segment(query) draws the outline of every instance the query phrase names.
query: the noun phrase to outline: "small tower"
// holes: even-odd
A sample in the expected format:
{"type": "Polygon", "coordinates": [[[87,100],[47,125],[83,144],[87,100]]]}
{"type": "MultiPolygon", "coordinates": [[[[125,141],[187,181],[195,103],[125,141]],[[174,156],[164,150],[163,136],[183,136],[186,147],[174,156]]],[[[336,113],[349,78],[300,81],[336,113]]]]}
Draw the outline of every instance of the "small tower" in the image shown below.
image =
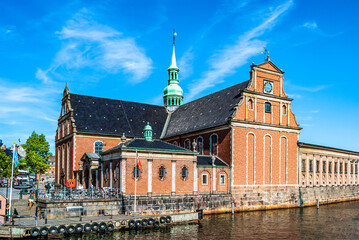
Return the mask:
{"type": "Polygon", "coordinates": [[[144,137],[146,141],[152,141],[152,128],[149,124],[149,122],[147,122],[147,124],[144,129],[144,137]]]}
{"type": "Polygon", "coordinates": [[[164,105],[166,108],[168,112],[172,112],[176,110],[183,102],[183,91],[181,87],[179,86],[179,82],[178,75],[179,69],[176,64],[175,47],[175,36],[177,35],[174,30],[173,35],[173,49],[170,68],[169,66],[168,71],[168,85],[164,90],[164,95],[163,97],[164,101],[164,105]]]}

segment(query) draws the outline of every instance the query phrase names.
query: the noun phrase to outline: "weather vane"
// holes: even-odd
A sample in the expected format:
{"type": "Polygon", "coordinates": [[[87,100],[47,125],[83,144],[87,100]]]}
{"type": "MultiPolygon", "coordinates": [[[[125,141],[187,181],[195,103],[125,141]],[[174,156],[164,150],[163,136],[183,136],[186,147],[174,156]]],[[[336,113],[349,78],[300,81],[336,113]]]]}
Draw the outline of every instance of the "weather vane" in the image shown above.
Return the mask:
{"type": "Polygon", "coordinates": [[[173,29],[173,45],[175,45],[175,37],[177,36],[177,32],[176,34],[175,29],[173,29]]]}
{"type": "Polygon", "coordinates": [[[264,48],[264,52],[260,52],[263,54],[264,54],[264,61],[269,61],[270,60],[269,57],[269,52],[266,48],[265,46],[264,48]]]}

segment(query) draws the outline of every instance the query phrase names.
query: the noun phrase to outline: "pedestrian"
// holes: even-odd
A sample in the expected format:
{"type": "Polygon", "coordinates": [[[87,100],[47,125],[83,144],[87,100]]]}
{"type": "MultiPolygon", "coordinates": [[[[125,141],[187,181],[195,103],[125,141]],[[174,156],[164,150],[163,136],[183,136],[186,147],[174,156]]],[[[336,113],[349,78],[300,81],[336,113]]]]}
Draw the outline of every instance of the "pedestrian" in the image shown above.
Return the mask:
{"type": "Polygon", "coordinates": [[[34,198],[35,200],[35,195],[33,191],[31,191],[29,196],[28,199],[28,204],[30,209],[31,209],[35,202],[34,198]]]}

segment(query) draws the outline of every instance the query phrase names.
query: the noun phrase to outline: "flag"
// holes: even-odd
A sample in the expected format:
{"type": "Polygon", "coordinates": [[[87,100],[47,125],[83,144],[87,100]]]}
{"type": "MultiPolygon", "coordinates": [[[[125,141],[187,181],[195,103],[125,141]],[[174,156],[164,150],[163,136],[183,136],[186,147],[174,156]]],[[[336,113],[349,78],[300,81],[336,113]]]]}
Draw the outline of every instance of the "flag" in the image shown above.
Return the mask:
{"type": "Polygon", "coordinates": [[[138,157],[138,153],[136,148],[136,162],[139,169],[142,170],[142,166],[139,158],[138,157]]]}
{"type": "Polygon", "coordinates": [[[14,144],[15,147],[14,148],[13,159],[15,167],[16,169],[17,165],[18,167],[19,161],[18,155],[16,150],[16,146],[14,144]]]}

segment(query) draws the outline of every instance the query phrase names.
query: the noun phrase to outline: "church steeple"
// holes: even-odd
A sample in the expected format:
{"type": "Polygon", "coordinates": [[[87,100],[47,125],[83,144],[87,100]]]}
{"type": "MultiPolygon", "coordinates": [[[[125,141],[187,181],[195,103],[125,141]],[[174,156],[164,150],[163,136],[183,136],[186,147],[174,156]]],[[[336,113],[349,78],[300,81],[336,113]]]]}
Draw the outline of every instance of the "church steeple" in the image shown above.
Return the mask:
{"type": "Polygon", "coordinates": [[[176,110],[183,102],[183,91],[181,87],[179,86],[179,82],[178,75],[179,69],[176,64],[175,47],[175,36],[177,35],[175,31],[173,33],[173,49],[172,53],[171,64],[169,68],[168,69],[168,85],[164,90],[164,105],[166,108],[168,112],[172,112],[176,110]]]}

